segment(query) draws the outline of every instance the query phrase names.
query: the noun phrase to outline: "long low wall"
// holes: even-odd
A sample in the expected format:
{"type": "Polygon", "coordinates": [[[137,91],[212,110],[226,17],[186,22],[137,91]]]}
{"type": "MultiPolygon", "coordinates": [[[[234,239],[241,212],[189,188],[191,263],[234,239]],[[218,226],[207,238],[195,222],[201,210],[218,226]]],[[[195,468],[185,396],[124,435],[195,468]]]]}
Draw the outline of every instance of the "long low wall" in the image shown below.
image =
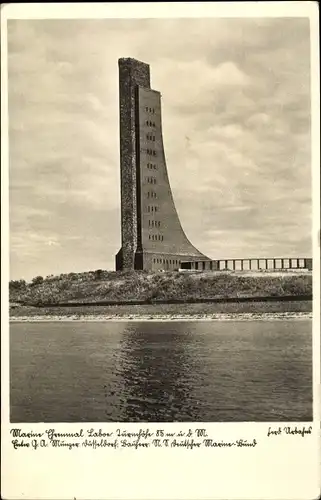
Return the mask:
{"type": "Polygon", "coordinates": [[[248,259],[223,259],[207,261],[189,261],[181,262],[180,269],[201,270],[213,270],[217,271],[221,270],[242,271],[273,270],[303,269],[312,270],[312,258],[250,258],[248,259]]]}
{"type": "MultiPolygon", "coordinates": [[[[211,303],[243,303],[250,302],[248,303],[257,302],[287,302],[312,301],[312,294],[307,294],[305,295],[264,296],[230,297],[196,298],[178,299],[159,299],[137,300],[109,301],[105,300],[91,301],[68,302],[47,303],[43,302],[35,303],[34,302],[30,303],[19,304],[19,306],[26,306],[45,308],[51,308],[64,307],[77,308],[85,306],[116,306],[137,305],[162,304],[211,303]]],[[[13,310],[18,306],[14,306],[13,310]]]]}

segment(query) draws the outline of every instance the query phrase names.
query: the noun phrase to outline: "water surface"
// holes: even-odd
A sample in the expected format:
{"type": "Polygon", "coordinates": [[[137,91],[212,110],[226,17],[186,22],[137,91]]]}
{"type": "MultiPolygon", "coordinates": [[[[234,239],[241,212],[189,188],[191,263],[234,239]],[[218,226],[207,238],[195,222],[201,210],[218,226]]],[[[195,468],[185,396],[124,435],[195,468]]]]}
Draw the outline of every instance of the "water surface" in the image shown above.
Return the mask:
{"type": "Polygon", "coordinates": [[[158,422],[189,421],[212,422],[273,421],[307,421],[312,419],[312,322],[308,320],[283,321],[173,322],[120,322],[88,323],[84,322],[14,323],[10,324],[11,422],[158,422]]]}

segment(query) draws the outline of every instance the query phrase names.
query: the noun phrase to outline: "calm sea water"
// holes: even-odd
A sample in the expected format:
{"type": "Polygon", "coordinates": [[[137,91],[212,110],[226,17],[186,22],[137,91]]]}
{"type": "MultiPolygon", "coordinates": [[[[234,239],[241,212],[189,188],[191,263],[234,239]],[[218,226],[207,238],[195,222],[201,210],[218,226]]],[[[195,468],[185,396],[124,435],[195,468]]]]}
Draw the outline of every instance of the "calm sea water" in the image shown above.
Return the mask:
{"type": "Polygon", "coordinates": [[[236,421],[306,421],[312,419],[312,324],[310,320],[286,321],[175,322],[37,323],[10,324],[11,360],[11,422],[95,422],[122,421],[140,422],[177,421],[223,422],[236,421]]]}

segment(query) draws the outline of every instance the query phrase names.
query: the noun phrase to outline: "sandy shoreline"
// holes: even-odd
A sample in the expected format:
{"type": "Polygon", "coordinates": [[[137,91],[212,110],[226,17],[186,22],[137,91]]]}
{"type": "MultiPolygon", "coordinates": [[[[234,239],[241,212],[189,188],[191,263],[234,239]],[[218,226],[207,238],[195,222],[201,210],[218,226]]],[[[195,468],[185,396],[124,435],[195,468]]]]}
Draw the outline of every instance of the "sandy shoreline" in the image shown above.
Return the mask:
{"type": "Polygon", "coordinates": [[[128,315],[70,315],[66,316],[62,315],[42,316],[38,315],[32,316],[10,316],[9,321],[13,323],[24,322],[71,322],[69,321],[87,322],[130,321],[142,322],[145,321],[243,321],[296,320],[302,320],[312,319],[312,312],[280,312],[276,313],[232,313],[226,314],[222,313],[201,315],[172,315],[168,314],[148,315],[136,315],[134,314],[128,315]]]}

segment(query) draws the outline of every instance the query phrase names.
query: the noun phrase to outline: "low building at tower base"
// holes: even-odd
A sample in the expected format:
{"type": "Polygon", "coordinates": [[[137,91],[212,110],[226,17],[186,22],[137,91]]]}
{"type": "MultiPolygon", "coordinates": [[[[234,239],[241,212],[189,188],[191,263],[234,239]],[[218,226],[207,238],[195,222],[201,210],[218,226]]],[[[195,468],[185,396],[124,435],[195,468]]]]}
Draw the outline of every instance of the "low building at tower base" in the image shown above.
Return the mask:
{"type": "Polygon", "coordinates": [[[247,259],[231,259],[209,260],[183,260],[180,264],[180,270],[201,271],[273,271],[302,270],[312,271],[312,258],[251,258],[247,259]]]}

